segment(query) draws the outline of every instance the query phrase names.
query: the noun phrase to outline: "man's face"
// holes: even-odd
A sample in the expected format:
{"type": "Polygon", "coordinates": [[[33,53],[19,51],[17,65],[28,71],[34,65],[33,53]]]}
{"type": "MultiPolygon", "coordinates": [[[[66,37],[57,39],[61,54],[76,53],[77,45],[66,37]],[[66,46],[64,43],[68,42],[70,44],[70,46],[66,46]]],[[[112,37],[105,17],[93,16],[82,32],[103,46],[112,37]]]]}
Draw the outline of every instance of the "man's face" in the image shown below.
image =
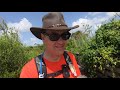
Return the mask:
{"type": "Polygon", "coordinates": [[[62,55],[65,49],[67,42],[68,38],[70,37],[70,33],[65,31],[54,31],[56,30],[52,31],[48,30],[50,31],[46,31],[44,35],[43,33],[43,38],[42,36],[43,40],[44,45],[45,43],[46,49],[49,53],[53,53],[57,55],[62,55]]]}

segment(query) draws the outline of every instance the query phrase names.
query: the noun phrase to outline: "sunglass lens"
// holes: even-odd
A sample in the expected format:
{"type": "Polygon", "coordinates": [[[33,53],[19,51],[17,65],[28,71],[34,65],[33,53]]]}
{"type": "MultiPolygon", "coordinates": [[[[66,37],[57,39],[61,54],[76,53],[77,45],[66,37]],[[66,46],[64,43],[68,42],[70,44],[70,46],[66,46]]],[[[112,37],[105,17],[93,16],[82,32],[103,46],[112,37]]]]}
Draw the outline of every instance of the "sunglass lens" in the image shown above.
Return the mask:
{"type": "Polygon", "coordinates": [[[67,32],[63,33],[62,35],[60,35],[56,33],[50,34],[45,34],[50,37],[49,38],[51,41],[55,41],[59,40],[60,36],[63,40],[68,40],[70,38],[71,34],[72,33],[67,32]]]}
{"type": "Polygon", "coordinates": [[[51,41],[55,41],[59,40],[60,36],[59,34],[51,34],[49,37],[49,38],[51,41]]]}
{"type": "Polygon", "coordinates": [[[65,32],[62,36],[63,41],[64,40],[68,40],[70,37],[71,35],[68,31],[66,34],[65,32]]]}

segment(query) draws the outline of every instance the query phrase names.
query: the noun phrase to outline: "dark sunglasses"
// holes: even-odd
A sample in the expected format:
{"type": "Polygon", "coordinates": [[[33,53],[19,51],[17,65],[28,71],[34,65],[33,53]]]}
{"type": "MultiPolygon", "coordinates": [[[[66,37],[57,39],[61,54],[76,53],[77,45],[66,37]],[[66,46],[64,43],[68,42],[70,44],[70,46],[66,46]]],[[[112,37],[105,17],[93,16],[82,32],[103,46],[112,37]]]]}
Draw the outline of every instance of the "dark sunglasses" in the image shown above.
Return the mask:
{"type": "Polygon", "coordinates": [[[61,35],[56,33],[50,34],[49,34],[45,32],[43,32],[43,34],[49,36],[49,39],[52,41],[56,41],[60,39],[60,37],[64,40],[68,40],[70,38],[71,34],[72,33],[66,32],[61,34],[61,35]]]}

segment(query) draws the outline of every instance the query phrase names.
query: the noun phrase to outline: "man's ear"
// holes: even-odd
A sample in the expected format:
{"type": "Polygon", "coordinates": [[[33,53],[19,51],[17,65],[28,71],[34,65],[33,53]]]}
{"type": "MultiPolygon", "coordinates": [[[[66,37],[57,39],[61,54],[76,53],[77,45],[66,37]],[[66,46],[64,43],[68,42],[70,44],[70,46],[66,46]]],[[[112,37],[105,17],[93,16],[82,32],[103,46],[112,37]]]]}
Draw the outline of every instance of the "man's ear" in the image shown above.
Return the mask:
{"type": "Polygon", "coordinates": [[[44,40],[44,36],[45,35],[41,34],[41,39],[44,40]]]}

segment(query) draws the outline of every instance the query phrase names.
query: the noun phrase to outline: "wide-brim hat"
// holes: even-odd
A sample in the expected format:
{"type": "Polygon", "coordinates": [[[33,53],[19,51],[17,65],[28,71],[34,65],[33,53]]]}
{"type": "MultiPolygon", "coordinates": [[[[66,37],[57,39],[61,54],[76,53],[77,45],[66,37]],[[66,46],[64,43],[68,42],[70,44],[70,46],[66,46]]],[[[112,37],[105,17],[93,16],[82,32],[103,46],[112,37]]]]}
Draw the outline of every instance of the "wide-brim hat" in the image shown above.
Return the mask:
{"type": "Polygon", "coordinates": [[[38,27],[31,27],[30,30],[34,36],[35,35],[38,39],[41,39],[41,33],[46,30],[57,30],[61,31],[59,30],[70,31],[71,30],[79,27],[79,25],[74,26],[72,27],[68,27],[66,24],[62,13],[58,12],[51,12],[49,13],[42,18],[43,25],[42,28],[38,27]]]}

